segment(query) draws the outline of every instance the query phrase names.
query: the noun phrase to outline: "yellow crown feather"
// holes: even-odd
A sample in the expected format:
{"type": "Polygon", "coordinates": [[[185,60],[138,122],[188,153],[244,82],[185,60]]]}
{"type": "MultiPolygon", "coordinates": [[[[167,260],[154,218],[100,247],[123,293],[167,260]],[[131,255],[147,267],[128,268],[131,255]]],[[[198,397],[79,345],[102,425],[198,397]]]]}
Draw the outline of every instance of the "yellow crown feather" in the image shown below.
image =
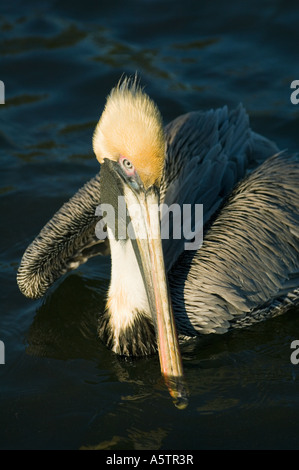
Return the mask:
{"type": "Polygon", "coordinates": [[[164,166],[165,152],[165,140],[161,115],[156,105],[140,87],[136,82],[136,78],[133,80],[126,78],[113,88],[107,99],[105,108],[95,130],[93,138],[93,148],[99,162],[102,163],[105,157],[116,161],[121,156],[128,158],[135,167],[143,183],[146,188],[154,184],[159,184],[164,166]]]}

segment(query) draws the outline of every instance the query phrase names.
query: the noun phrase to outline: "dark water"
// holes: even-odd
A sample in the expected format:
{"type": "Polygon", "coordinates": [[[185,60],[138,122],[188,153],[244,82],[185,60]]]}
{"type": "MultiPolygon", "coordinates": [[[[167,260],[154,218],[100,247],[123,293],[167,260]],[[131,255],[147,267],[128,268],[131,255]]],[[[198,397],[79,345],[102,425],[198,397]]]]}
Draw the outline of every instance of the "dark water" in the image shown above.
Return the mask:
{"type": "Polygon", "coordinates": [[[41,301],[31,301],[20,295],[15,280],[17,266],[26,247],[56,210],[88,179],[99,170],[92,152],[91,138],[107,94],[123,73],[139,73],[147,91],[159,105],[166,122],[187,111],[228,105],[232,107],[242,102],[248,111],[253,129],[276,141],[280,147],[299,150],[299,107],[290,103],[290,83],[299,77],[298,45],[299,35],[299,9],[296,2],[269,1],[227,2],[146,0],[101,2],[68,0],[14,1],[0,3],[0,78],[6,85],[6,104],[0,106],[1,209],[0,312],[0,338],[5,344],[5,365],[0,365],[0,449],[254,449],[299,448],[299,367],[290,362],[290,343],[299,337],[298,310],[243,331],[186,344],[183,349],[184,366],[190,392],[190,406],[182,412],[174,407],[161,381],[157,357],[129,362],[121,361],[97,341],[95,334],[97,314],[102,310],[109,280],[110,263],[106,258],[94,259],[63,279],[41,301]]]}

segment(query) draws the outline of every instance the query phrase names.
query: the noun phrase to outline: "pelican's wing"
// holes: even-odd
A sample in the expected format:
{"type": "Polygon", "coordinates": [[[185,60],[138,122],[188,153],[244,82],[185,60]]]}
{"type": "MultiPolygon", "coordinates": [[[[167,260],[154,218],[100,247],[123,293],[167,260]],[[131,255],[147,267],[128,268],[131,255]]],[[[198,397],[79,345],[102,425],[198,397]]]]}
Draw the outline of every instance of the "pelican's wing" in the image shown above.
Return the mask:
{"type": "Polygon", "coordinates": [[[27,296],[33,298],[41,297],[57,279],[68,271],[76,268],[92,256],[109,253],[109,245],[107,239],[99,239],[95,234],[96,225],[101,217],[96,215],[96,209],[100,203],[100,179],[99,174],[88,182],[66,203],[62,207],[44,227],[36,238],[27,249],[24,254],[17,275],[17,280],[20,290],[27,296]]]}
{"type": "Polygon", "coordinates": [[[203,333],[223,333],[232,326],[243,326],[280,313],[292,304],[299,303],[299,155],[278,154],[270,158],[240,183],[207,231],[202,247],[196,253],[184,252],[169,274],[174,310],[179,329],[186,334],[203,333]]]}
{"type": "MultiPolygon", "coordinates": [[[[235,110],[229,111],[227,107],[206,112],[194,112],[181,116],[169,124],[166,128],[166,162],[160,192],[161,202],[169,206],[176,204],[183,209],[183,204],[190,204],[194,209],[194,204],[203,204],[203,225],[208,222],[230,193],[237,182],[244,177],[246,173],[270,156],[277,152],[278,148],[274,143],[255,133],[250,129],[248,116],[243,106],[239,105],[235,110]]],[[[174,214],[173,210],[169,211],[165,210],[162,217],[163,249],[167,271],[171,267],[183,250],[187,240],[182,231],[181,236],[175,235],[173,224],[169,222],[170,213],[174,214]],[[169,224],[169,239],[164,235],[168,233],[169,224]]],[[[195,212],[192,208],[191,233],[195,228],[195,212]]]]}

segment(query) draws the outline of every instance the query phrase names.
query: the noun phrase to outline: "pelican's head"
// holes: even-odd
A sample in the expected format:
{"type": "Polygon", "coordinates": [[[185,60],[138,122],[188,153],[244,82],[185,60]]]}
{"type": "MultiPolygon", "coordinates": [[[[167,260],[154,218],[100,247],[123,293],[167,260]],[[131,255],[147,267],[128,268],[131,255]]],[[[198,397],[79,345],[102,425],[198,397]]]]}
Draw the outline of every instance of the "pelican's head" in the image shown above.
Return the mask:
{"type": "Polygon", "coordinates": [[[165,153],[165,141],[161,115],[155,103],[142,90],[137,84],[136,80],[124,79],[117,87],[113,88],[107,99],[106,106],[95,130],[93,138],[93,148],[99,162],[103,163],[105,157],[113,161],[117,161],[121,158],[129,160],[136,170],[143,184],[146,189],[153,185],[159,185],[164,165],[165,153]]]}
{"type": "Polygon", "coordinates": [[[165,154],[165,142],[161,116],[157,106],[142,90],[134,80],[125,79],[109,94],[105,108],[94,133],[93,146],[97,158],[101,164],[100,180],[101,205],[106,213],[105,219],[111,251],[112,263],[111,281],[108,295],[107,310],[100,322],[99,331],[100,336],[116,353],[124,355],[136,355],[152,353],[158,345],[161,368],[171,393],[180,404],[184,403],[182,388],[182,366],[173,314],[168,288],[161,242],[159,204],[159,186],[164,166],[165,154]],[[122,211],[123,203],[125,207],[125,216],[122,211]]]}

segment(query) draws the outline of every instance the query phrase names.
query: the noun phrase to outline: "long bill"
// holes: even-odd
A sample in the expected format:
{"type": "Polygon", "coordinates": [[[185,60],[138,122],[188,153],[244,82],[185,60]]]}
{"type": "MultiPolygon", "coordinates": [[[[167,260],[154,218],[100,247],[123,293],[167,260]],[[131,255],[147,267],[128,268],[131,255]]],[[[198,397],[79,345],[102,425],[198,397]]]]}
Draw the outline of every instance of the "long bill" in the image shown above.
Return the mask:
{"type": "Polygon", "coordinates": [[[187,404],[187,393],[184,378],[182,362],[178,339],[165,270],[160,229],[160,224],[158,196],[154,188],[150,189],[147,193],[141,191],[137,194],[128,187],[125,191],[125,197],[130,218],[129,233],[143,278],[150,308],[156,331],[161,371],[175,404],[179,408],[185,408],[187,404]]]}

